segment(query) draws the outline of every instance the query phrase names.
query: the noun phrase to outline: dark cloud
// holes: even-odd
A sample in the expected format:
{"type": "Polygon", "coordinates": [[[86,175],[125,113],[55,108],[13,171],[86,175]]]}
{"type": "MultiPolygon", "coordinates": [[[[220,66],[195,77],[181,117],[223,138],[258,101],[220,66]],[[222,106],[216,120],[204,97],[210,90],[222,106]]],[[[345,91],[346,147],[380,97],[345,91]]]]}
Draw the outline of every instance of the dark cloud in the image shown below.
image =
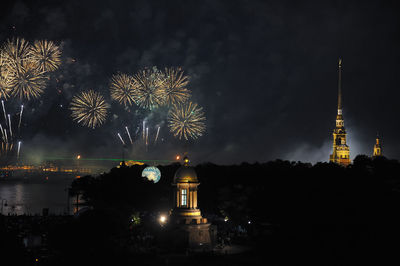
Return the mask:
{"type": "Polygon", "coordinates": [[[343,57],[344,118],[348,129],[352,158],[358,153],[371,153],[375,135],[378,130],[384,137],[385,153],[390,157],[399,158],[400,140],[397,135],[400,126],[397,117],[400,112],[399,99],[399,26],[398,8],[394,2],[383,4],[379,1],[325,1],[321,2],[263,1],[46,1],[38,3],[19,1],[7,4],[0,23],[2,41],[17,35],[28,39],[45,38],[61,43],[64,59],[63,67],[54,74],[45,94],[40,102],[29,104],[35,110],[31,115],[27,112],[25,144],[35,143],[35,147],[47,140],[56,144],[59,153],[73,153],[80,148],[94,156],[117,156],[122,153],[116,135],[128,123],[133,128],[142,121],[131,121],[130,113],[113,103],[110,118],[105,126],[94,131],[75,124],[69,118],[68,103],[75,92],[91,88],[107,93],[109,78],[116,72],[134,73],[141,68],[156,65],[161,69],[167,66],[182,66],[190,76],[194,100],[204,107],[207,117],[207,134],[194,143],[184,144],[171,138],[165,125],[161,132],[166,141],[148,152],[138,149],[131,156],[167,158],[180,151],[190,150],[196,161],[211,161],[219,163],[235,163],[243,161],[264,161],[278,158],[309,161],[327,160],[330,152],[331,136],[336,112],[337,60],[339,56],[343,57]]]}

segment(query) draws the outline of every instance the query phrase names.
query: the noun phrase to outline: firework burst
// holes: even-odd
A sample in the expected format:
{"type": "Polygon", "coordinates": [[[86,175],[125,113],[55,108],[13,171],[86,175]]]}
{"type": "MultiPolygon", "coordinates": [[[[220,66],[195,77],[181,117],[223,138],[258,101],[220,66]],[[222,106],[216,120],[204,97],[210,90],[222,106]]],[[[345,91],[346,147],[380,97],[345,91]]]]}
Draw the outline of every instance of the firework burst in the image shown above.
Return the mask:
{"type": "Polygon", "coordinates": [[[171,131],[175,137],[182,139],[182,137],[187,140],[190,138],[192,139],[196,139],[200,136],[202,136],[205,130],[205,121],[206,119],[202,110],[202,107],[199,107],[196,103],[189,102],[173,106],[168,115],[168,125],[171,131]]]}
{"type": "Polygon", "coordinates": [[[23,39],[17,38],[16,39],[8,40],[2,48],[2,54],[4,67],[11,72],[12,72],[24,63],[31,60],[31,48],[28,42],[23,39]]]}
{"type": "Polygon", "coordinates": [[[164,90],[165,77],[163,73],[155,68],[151,69],[146,69],[138,73],[134,76],[135,96],[136,101],[139,107],[152,110],[157,107],[161,106],[165,104],[165,88],[164,90]]]}
{"type": "Polygon", "coordinates": [[[9,97],[11,90],[11,80],[9,75],[7,74],[9,73],[0,73],[0,99],[5,99],[5,100],[9,97]]]}
{"type": "Polygon", "coordinates": [[[107,110],[109,107],[105,101],[103,96],[99,93],[92,90],[81,92],[81,93],[73,97],[70,108],[72,112],[72,118],[79,123],[94,129],[104,123],[106,119],[107,115],[107,110]]]}
{"type": "Polygon", "coordinates": [[[39,71],[44,72],[54,71],[58,68],[61,63],[61,53],[58,46],[57,46],[51,41],[43,40],[39,40],[34,42],[33,46],[31,48],[31,54],[30,58],[38,67],[39,71]]]}
{"type": "Polygon", "coordinates": [[[110,86],[110,92],[112,99],[113,99],[126,106],[128,105],[130,106],[134,103],[135,103],[134,99],[135,95],[135,87],[133,84],[133,79],[131,76],[124,74],[116,74],[118,75],[113,75],[110,86]]]}
{"type": "Polygon", "coordinates": [[[10,81],[10,85],[12,89],[11,94],[12,96],[17,97],[21,99],[25,98],[25,99],[29,100],[32,98],[38,98],[42,94],[46,84],[47,77],[44,73],[39,71],[36,65],[33,62],[30,61],[19,64],[11,75],[10,81]]]}
{"type": "Polygon", "coordinates": [[[178,104],[182,104],[187,101],[190,97],[190,91],[186,87],[189,82],[188,76],[186,76],[181,68],[165,68],[165,80],[164,84],[166,99],[166,103],[170,106],[178,104]]]}

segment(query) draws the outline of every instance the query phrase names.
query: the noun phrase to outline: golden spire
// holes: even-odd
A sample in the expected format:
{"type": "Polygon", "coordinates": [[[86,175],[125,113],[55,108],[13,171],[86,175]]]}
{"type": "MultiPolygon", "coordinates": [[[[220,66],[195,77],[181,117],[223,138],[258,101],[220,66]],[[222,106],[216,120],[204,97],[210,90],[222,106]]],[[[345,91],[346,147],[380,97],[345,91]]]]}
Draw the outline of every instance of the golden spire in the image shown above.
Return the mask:
{"type": "Polygon", "coordinates": [[[341,80],[341,74],[342,60],[343,59],[339,58],[338,67],[339,65],[338,74],[338,115],[341,115],[342,113],[342,97],[341,80]]]}

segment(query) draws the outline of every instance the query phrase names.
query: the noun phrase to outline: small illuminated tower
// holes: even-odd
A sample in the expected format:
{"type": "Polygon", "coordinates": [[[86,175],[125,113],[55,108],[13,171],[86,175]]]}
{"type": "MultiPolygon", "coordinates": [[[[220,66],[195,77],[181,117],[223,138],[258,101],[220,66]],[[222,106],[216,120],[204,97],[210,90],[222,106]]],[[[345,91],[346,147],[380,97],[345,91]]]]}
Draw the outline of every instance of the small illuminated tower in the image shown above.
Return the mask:
{"type": "Polygon", "coordinates": [[[382,147],[381,142],[379,136],[380,135],[377,135],[376,142],[376,144],[374,146],[373,157],[377,157],[382,156],[382,147]]]}
{"type": "Polygon", "coordinates": [[[184,159],[184,163],[176,172],[174,178],[173,185],[175,189],[174,194],[174,208],[172,212],[171,219],[175,226],[175,242],[180,242],[180,245],[195,249],[200,248],[210,247],[211,243],[210,232],[210,223],[208,223],[207,219],[202,217],[200,209],[198,207],[198,186],[200,185],[195,170],[189,166],[189,160],[186,156],[184,159]]]}
{"type": "Polygon", "coordinates": [[[336,121],[336,126],[333,132],[333,151],[330,157],[330,162],[338,163],[338,164],[346,166],[351,163],[350,158],[350,151],[349,147],[346,142],[346,138],[347,134],[344,125],[344,121],[342,111],[342,98],[341,79],[341,75],[342,61],[343,60],[339,59],[338,70],[338,107],[336,121]]]}

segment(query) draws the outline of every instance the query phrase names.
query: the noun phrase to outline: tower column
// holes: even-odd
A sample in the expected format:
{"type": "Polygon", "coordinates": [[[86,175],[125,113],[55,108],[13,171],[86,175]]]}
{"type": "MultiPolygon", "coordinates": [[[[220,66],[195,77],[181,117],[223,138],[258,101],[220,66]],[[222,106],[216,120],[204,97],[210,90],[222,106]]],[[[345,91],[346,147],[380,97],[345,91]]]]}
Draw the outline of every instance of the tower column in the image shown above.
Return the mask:
{"type": "Polygon", "coordinates": [[[181,207],[181,189],[179,186],[177,191],[178,197],[178,207],[181,207]]]}
{"type": "Polygon", "coordinates": [[[197,208],[197,189],[195,189],[194,194],[194,200],[193,204],[194,208],[197,208]]]}
{"type": "Polygon", "coordinates": [[[189,208],[193,208],[193,191],[191,190],[189,190],[189,208]]]}
{"type": "Polygon", "coordinates": [[[176,207],[179,207],[179,190],[176,190],[175,197],[176,207]]]}

